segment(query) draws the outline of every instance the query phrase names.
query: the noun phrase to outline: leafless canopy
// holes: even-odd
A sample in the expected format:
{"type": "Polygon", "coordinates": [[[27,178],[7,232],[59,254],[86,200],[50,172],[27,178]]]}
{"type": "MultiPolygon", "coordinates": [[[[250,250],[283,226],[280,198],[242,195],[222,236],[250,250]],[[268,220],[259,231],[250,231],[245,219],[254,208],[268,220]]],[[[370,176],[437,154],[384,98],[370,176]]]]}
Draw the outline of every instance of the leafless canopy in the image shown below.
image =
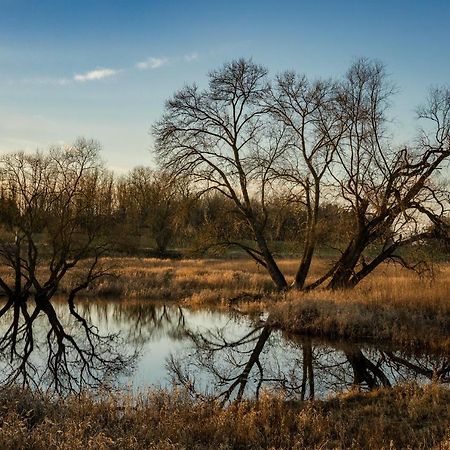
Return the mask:
{"type": "Polygon", "coordinates": [[[230,200],[250,229],[255,245],[249,245],[238,240],[227,242],[240,246],[267,270],[278,290],[287,288],[286,280],[275,261],[267,239],[268,205],[273,192],[281,193],[303,205],[306,216],[303,234],[302,254],[293,286],[300,289],[312,289],[327,282],[330,288],[346,288],[354,286],[385,260],[400,262],[406,267],[418,269],[423,266],[406,261],[400,250],[436,236],[448,240],[449,190],[437,181],[439,172],[449,159],[450,96],[448,88],[432,89],[426,105],[418,110],[419,119],[429,122],[415,142],[399,147],[390,133],[389,106],[395,91],[381,63],[361,58],[353,64],[344,77],[336,81],[311,80],[291,72],[278,76],[272,86],[267,80],[267,70],[249,61],[237,60],[210,74],[209,88],[203,91],[193,85],[183,89],[167,102],[164,117],[155,125],[156,151],[162,167],[176,175],[185,174],[194,181],[200,192],[218,191],[230,200]],[[343,210],[352,222],[347,234],[341,241],[341,255],[327,272],[313,282],[306,283],[316,246],[320,222],[319,213],[324,197],[343,210]]]}
{"type": "Polygon", "coordinates": [[[102,336],[78,313],[75,303],[76,295],[95,280],[108,274],[107,268],[101,266],[100,260],[108,245],[105,222],[111,202],[111,179],[104,171],[98,158],[98,144],[80,138],[72,147],[54,148],[47,154],[26,155],[22,153],[3,156],[0,161],[0,182],[3,222],[0,244],[0,259],[6,270],[0,277],[0,288],[5,299],[0,309],[0,316],[6,328],[0,340],[0,352],[5,358],[3,371],[7,383],[20,382],[25,385],[41,382],[57,391],[72,390],[86,383],[98,383],[103,373],[116,370],[125,362],[113,349],[114,336],[102,336]],[[64,303],[70,312],[72,323],[63,323],[52,300],[69,274],[71,280],[65,287],[64,303]],[[39,347],[46,346],[46,364],[36,360],[32,353],[39,347]],[[45,337],[38,338],[38,329],[48,329],[45,337]],[[38,328],[37,323],[45,318],[49,324],[38,328]]]}
{"type": "Polygon", "coordinates": [[[167,102],[164,116],[154,127],[157,156],[162,167],[176,175],[187,174],[202,191],[216,190],[232,200],[243,218],[252,230],[257,246],[244,245],[238,242],[233,243],[239,245],[260,264],[266,267],[275,284],[281,288],[286,287],[286,282],[269,249],[265,233],[267,218],[266,202],[270,188],[271,173],[270,169],[286,148],[285,128],[275,126],[268,113],[268,108],[264,101],[269,89],[266,78],[266,69],[248,60],[238,60],[227,64],[218,70],[210,73],[208,90],[201,90],[196,86],[188,86],[178,92],[167,102]]]}

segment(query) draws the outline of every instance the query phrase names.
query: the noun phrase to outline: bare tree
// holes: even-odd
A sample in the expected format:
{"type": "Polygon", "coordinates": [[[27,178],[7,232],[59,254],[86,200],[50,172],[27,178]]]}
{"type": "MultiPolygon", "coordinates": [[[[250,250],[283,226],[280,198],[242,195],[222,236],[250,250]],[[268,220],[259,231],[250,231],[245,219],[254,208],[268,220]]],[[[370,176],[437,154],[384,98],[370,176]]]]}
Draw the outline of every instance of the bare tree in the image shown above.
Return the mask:
{"type": "Polygon", "coordinates": [[[144,229],[148,229],[156,245],[156,250],[159,255],[165,255],[169,245],[178,231],[182,228],[184,216],[184,207],[186,203],[184,196],[184,184],[182,179],[171,177],[168,173],[154,170],[147,167],[136,167],[124,178],[118,182],[119,198],[119,209],[123,210],[126,220],[130,222],[135,235],[140,233],[144,229]]]}
{"type": "Polygon", "coordinates": [[[278,289],[287,288],[286,279],[280,270],[269,247],[269,236],[271,202],[290,186],[288,192],[304,205],[306,216],[303,252],[294,283],[297,288],[313,289],[327,282],[330,288],[353,287],[383,262],[389,260],[417,269],[424,266],[406,260],[401,249],[438,237],[448,241],[449,189],[437,183],[437,175],[449,156],[450,97],[448,88],[435,89],[431,94],[427,105],[419,110],[419,117],[431,123],[414,144],[398,149],[388,131],[387,107],[395,90],[388,80],[382,64],[362,59],[353,64],[342,81],[338,83],[319,81],[311,83],[305,78],[288,72],[278,77],[274,89],[266,82],[266,69],[245,60],[235,61],[210,74],[209,89],[202,91],[195,86],[183,88],[167,103],[165,115],[155,127],[157,154],[163,168],[171,171],[175,176],[188,175],[200,192],[218,191],[232,201],[237,211],[236,219],[245,221],[256,244],[248,245],[238,240],[227,239],[224,243],[238,245],[267,270],[278,289]],[[305,285],[319,235],[321,203],[325,197],[335,197],[335,205],[346,219],[351,216],[351,225],[346,233],[349,237],[338,259],[326,273],[309,285],[305,285]]]}
{"type": "Polygon", "coordinates": [[[46,382],[57,390],[74,389],[85,382],[100,382],[102,372],[118,369],[125,360],[112,349],[113,336],[102,336],[77,311],[75,301],[77,294],[98,279],[107,275],[109,271],[99,263],[108,246],[107,232],[112,192],[111,178],[105,172],[98,157],[99,144],[81,138],[73,146],[53,149],[47,154],[36,153],[31,155],[20,153],[3,156],[0,160],[0,187],[3,203],[9,205],[8,210],[3,212],[2,234],[0,242],[0,259],[8,271],[0,277],[0,287],[6,299],[0,310],[0,316],[8,319],[8,326],[0,340],[0,352],[7,354],[10,372],[5,379],[11,383],[20,380],[24,385],[32,383],[38,369],[32,354],[36,347],[36,322],[43,316],[47,319],[49,327],[45,340],[47,347],[46,382]],[[63,278],[71,280],[65,288],[68,292],[65,302],[74,322],[67,328],[58,315],[52,300],[59,290],[63,278]],[[83,345],[70,333],[70,328],[75,326],[84,334],[83,345]],[[68,276],[77,267],[76,275],[68,276]]]}
{"type": "Polygon", "coordinates": [[[294,286],[299,289],[303,288],[309,271],[317,240],[317,230],[319,219],[320,205],[322,200],[324,187],[324,179],[332,161],[335,150],[343,134],[345,126],[340,117],[340,112],[336,107],[336,88],[334,83],[330,81],[319,81],[311,82],[304,76],[299,76],[291,71],[277,77],[275,88],[271,92],[269,103],[270,111],[286,126],[289,131],[291,146],[280,161],[280,167],[274,167],[274,176],[292,185],[292,191],[303,205],[306,212],[306,220],[302,256],[294,281],[294,286]]]}
{"type": "Polygon", "coordinates": [[[239,60],[227,64],[219,70],[209,73],[209,89],[201,91],[195,86],[188,86],[178,92],[166,104],[166,112],[154,128],[156,139],[156,152],[162,167],[178,176],[187,174],[201,192],[217,190],[233,201],[242,217],[248,224],[252,231],[256,246],[235,242],[260,264],[266,268],[276,286],[283,290],[287,285],[285,278],[278,266],[269,247],[266,235],[268,216],[266,204],[270,189],[270,168],[285,150],[285,129],[271,125],[263,99],[267,94],[266,69],[249,61],[239,60]]]}
{"type": "Polygon", "coordinates": [[[437,181],[437,175],[450,156],[450,90],[446,88],[432,90],[427,105],[419,109],[419,118],[429,121],[427,129],[422,129],[420,137],[415,145],[396,148],[387,130],[387,111],[394,89],[388,81],[383,64],[360,59],[350,69],[341,85],[339,97],[345,128],[345,135],[335,148],[336,159],[329,171],[337,195],[342,203],[351,211],[353,218],[353,232],[339,259],[326,274],[309,287],[316,287],[328,279],[331,289],[353,287],[384,261],[392,260],[411,268],[418,267],[410,264],[399,251],[405,247],[420,243],[431,236],[429,225],[434,225],[440,234],[448,239],[448,224],[444,221],[449,209],[449,196],[448,189],[441,187],[437,181]],[[367,248],[371,248],[372,258],[367,255],[367,248]]]}

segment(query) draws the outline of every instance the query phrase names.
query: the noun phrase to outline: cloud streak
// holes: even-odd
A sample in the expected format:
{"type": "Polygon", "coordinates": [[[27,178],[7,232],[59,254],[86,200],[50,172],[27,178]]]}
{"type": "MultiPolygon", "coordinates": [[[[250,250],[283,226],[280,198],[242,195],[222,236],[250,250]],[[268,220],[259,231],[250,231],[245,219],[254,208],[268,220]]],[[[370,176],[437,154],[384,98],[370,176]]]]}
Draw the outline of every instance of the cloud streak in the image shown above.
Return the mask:
{"type": "Polygon", "coordinates": [[[100,80],[111,77],[117,74],[119,72],[113,69],[107,68],[99,68],[85,73],[79,74],[74,74],[73,80],[77,82],[82,82],[100,80]]]}
{"type": "Polygon", "coordinates": [[[168,58],[152,57],[150,57],[143,61],[137,63],[135,67],[141,70],[148,70],[148,69],[152,70],[160,68],[167,65],[169,62],[168,58]]]}
{"type": "Polygon", "coordinates": [[[197,61],[200,55],[196,52],[191,52],[180,56],[171,58],[165,57],[151,57],[136,63],[133,67],[122,69],[118,69],[98,67],[96,69],[81,73],[77,73],[71,77],[67,78],[52,78],[48,77],[28,78],[24,78],[20,80],[13,80],[9,81],[9,84],[15,84],[18,82],[25,84],[48,85],[66,86],[75,83],[83,83],[102,80],[113,77],[122,72],[128,72],[134,69],[143,70],[155,70],[170,65],[183,63],[191,63],[197,61]]]}

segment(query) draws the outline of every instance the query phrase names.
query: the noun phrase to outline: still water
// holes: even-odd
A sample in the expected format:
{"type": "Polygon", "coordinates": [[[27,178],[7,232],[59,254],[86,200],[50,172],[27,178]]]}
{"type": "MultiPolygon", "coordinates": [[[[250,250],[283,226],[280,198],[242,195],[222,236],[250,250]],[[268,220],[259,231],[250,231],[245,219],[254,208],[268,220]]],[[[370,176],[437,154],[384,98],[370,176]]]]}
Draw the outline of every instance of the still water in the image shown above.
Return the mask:
{"type": "Polygon", "coordinates": [[[425,382],[435,378],[447,381],[450,374],[449,358],[441,355],[412,355],[399,350],[393,351],[386,348],[342,343],[334,344],[285,335],[279,330],[268,330],[264,328],[264,317],[251,319],[230,311],[194,310],[177,306],[140,302],[136,303],[118,302],[87,302],[80,305],[83,314],[95,324],[103,334],[119,332],[123,340],[125,353],[138,352],[134,371],[127,376],[120,376],[119,383],[142,389],[151,385],[170,386],[174,383],[181,383],[198,393],[236,396],[241,388],[246,395],[253,395],[263,388],[277,389],[289,396],[318,397],[355,387],[368,389],[381,385],[392,385],[400,381],[411,380],[425,382]]]}
{"type": "MultiPolygon", "coordinates": [[[[55,311],[64,327],[66,343],[61,347],[60,333],[53,332],[45,316],[35,326],[33,352],[25,366],[19,357],[17,362],[2,360],[2,373],[5,380],[11,380],[9,372],[19,374],[17,380],[24,380],[23,367],[29,371],[26,384],[69,390],[102,384],[118,387],[126,387],[138,392],[152,386],[171,388],[175,385],[184,386],[195,396],[214,396],[224,400],[258,395],[264,390],[275,390],[288,398],[320,398],[351,389],[367,390],[380,386],[391,386],[404,381],[428,382],[432,380],[448,383],[450,378],[450,355],[428,354],[415,354],[381,345],[376,346],[341,342],[327,342],[306,337],[292,336],[266,326],[265,316],[249,318],[231,310],[190,309],[172,304],[130,301],[78,301],[77,312],[85,321],[74,320],[65,303],[55,303],[55,311]]],[[[25,349],[19,347],[18,355],[25,349]]],[[[2,327],[8,326],[7,318],[2,327]]]]}

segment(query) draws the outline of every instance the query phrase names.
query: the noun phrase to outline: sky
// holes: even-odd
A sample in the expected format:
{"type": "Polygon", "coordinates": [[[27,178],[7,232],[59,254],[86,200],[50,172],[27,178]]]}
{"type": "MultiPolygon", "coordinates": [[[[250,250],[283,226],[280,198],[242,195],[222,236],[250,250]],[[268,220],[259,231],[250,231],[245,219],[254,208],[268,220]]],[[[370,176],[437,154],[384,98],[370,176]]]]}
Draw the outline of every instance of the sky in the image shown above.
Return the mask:
{"type": "Polygon", "coordinates": [[[137,165],[153,165],[151,126],[162,114],[165,101],[186,84],[206,85],[208,72],[233,59],[244,57],[266,66],[273,75],[289,69],[313,77],[339,77],[357,57],[366,57],[381,60],[399,90],[393,101],[392,115],[397,135],[404,140],[413,137],[417,124],[414,119],[416,106],[423,102],[430,86],[450,85],[450,0],[402,1],[338,0],[288,1],[240,0],[221,1],[81,0],[0,0],[0,154],[23,150],[45,149],[54,144],[68,144],[81,136],[98,139],[103,146],[102,157],[111,169],[122,173],[137,165]]]}

